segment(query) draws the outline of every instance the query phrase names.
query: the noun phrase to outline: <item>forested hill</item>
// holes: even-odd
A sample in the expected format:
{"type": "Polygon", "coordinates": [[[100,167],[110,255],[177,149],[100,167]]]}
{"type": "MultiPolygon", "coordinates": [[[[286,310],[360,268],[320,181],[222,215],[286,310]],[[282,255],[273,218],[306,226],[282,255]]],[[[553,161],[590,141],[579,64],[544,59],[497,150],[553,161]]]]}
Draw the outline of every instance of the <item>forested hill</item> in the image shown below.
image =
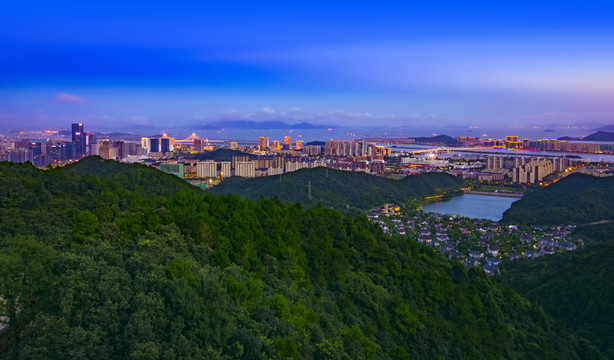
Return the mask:
{"type": "Polygon", "coordinates": [[[217,196],[187,185],[183,180],[141,166],[117,164],[89,158],[68,168],[42,171],[30,165],[0,163],[0,295],[3,299],[0,316],[8,316],[8,326],[0,331],[0,357],[6,359],[276,359],[287,358],[320,359],[571,359],[603,357],[592,345],[563,331],[537,306],[486,276],[479,268],[466,270],[462,264],[451,262],[415,242],[386,236],[365,218],[342,217],[338,211],[315,207],[306,209],[265,198],[256,202],[235,195],[217,196]],[[84,173],[85,166],[96,174],[84,173]]]}
{"type": "Polygon", "coordinates": [[[542,224],[583,224],[576,229],[575,234],[585,241],[586,245],[577,250],[531,260],[525,259],[518,262],[507,263],[502,266],[501,281],[512,286],[522,294],[543,306],[545,310],[578,334],[587,338],[610,358],[614,358],[614,283],[614,279],[611,275],[614,271],[614,221],[614,177],[601,178],[579,174],[573,174],[548,187],[527,193],[522,199],[512,204],[511,208],[504,213],[503,221],[510,223],[541,225],[542,224]],[[603,220],[607,221],[599,224],[589,224],[603,220]]]}
{"type": "Polygon", "coordinates": [[[614,220],[614,177],[601,178],[582,174],[573,174],[549,186],[528,193],[520,200],[513,203],[510,208],[504,213],[502,221],[508,223],[542,225],[557,224],[582,224],[604,220],[614,220]]]}
{"type": "Polygon", "coordinates": [[[342,171],[319,167],[310,169],[304,169],[279,176],[274,176],[255,178],[243,178],[237,177],[227,178],[209,191],[214,193],[223,194],[232,193],[256,200],[262,197],[271,198],[276,197],[285,203],[299,202],[307,206],[314,205],[320,203],[324,206],[339,209],[345,209],[347,205],[364,210],[387,203],[404,203],[414,197],[430,195],[439,192],[457,190],[464,184],[464,180],[445,173],[431,173],[409,176],[401,180],[394,180],[359,172],[342,171]],[[311,201],[308,196],[309,181],[311,185],[311,201]]]}
{"type": "Polygon", "coordinates": [[[614,297],[614,223],[604,223],[579,227],[575,233],[586,241],[586,246],[574,251],[564,252],[551,256],[544,256],[534,260],[525,259],[519,262],[507,263],[502,266],[501,280],[511,286],[530,299],[542,305],[545,310],[579,335],[588,339],[610,359],[614,359],[614,297]]]}

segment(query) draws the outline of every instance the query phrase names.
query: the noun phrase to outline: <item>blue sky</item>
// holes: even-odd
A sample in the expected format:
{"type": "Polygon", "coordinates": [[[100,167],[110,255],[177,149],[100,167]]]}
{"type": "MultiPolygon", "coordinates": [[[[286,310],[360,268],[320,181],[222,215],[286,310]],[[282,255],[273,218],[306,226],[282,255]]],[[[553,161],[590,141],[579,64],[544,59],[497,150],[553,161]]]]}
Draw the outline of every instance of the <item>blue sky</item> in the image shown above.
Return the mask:
{"type": "Polygon", "coordinates": [[[308,122],[338,126],[400,126],[577,123],[614,123],[614,4],[604,1],[377,2],[363,3],[354,1],[210,2],[76,1],[13,1],[2,5],[0,16],[0,129],[11,129],[17,126],[42,127],[64,127],[72,121],[82,121],[94,128],[128,128],[141,125],[179,126],[231,120],[308,122]]]}

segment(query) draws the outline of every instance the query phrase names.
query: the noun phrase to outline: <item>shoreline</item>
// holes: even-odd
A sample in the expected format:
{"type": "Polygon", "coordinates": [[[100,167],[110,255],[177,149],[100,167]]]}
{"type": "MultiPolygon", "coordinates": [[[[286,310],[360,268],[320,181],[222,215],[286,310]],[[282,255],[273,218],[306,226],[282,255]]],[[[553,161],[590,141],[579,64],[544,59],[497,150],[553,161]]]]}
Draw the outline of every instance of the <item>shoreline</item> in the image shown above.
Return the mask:
{"type": "Polygon", "coordinates": [[[517,193],[497,192],[489,192],[481,191],[467,190],[463,190],[464,194],[473,194],[477,195],[496,196],[505,197],[518,198],[522,198],[524,195],[524,193],[517,193]]]}

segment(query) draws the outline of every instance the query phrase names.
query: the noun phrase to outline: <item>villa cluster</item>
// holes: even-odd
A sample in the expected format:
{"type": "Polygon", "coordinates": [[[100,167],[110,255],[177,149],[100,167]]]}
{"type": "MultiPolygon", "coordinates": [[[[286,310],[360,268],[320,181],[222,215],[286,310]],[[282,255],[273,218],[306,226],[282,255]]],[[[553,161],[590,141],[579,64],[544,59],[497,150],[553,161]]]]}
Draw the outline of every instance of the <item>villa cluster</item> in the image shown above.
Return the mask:
{"type": "Polygon", "coordinates": [[[523,228],[513,225],[503,225],[489,220],[468,218],[457,215],[430,213],[419,211],[408,211],[398,206],[387,204],[379,208],[369,211],[368,216],[371,221],[379,225],[386,234],[407,237],[436,248],[451,259],[461,261],[467,266],[481,266],[490,276],[498,273],[500,263],[506,259],[513,261],[523,257],[534,258],[562,251],[571,251],[584,244],[581,239],[575,238],[571,234],[575,226],[567,225],[523,228]]]}

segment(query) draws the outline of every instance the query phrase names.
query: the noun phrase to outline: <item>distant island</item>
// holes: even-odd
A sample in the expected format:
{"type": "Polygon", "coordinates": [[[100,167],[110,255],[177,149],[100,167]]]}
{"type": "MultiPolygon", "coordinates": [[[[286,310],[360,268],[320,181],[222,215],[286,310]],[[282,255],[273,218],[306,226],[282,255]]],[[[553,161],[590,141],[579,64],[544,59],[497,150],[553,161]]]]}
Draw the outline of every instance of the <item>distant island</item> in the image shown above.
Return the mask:
{"type": "Polygon", "coordinates": [[[585,137],[571,137],[567,136],[558,138],[558,140],[565,141],[614,141],[614,132],[606,131],[598,131],[585,137]]]}

